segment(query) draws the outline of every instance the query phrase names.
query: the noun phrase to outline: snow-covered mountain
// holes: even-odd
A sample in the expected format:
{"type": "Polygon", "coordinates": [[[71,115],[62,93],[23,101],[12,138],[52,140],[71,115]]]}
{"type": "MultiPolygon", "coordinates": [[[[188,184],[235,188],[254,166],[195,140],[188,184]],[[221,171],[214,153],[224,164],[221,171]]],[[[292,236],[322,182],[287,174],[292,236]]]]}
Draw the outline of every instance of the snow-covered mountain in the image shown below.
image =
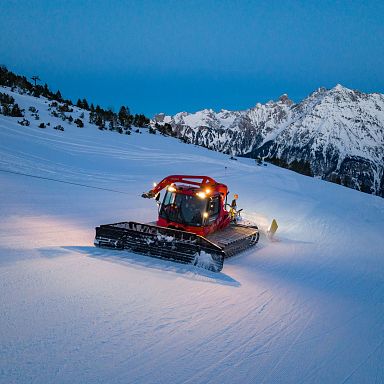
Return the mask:
{"type": "Polygon", "coordinates": [[[367,94],[338,85],[331,89],[320,88],[299,103],[292,102],[287,95],[283,95],[276,101],[271,101],[265,104],[258,103],[255,107],[242,111],[231,111],[223,110],[217,113],[208,109],[193,113],[182,112],[172,116],[161,114],[155,116],[151,125],[159,127],[169,124],[176,136],[186,141],[225,153],[256,158],[260,157],[297,171],[341,184],[362,191],[384,196],[384,95],[379,93],[367,94]]]}

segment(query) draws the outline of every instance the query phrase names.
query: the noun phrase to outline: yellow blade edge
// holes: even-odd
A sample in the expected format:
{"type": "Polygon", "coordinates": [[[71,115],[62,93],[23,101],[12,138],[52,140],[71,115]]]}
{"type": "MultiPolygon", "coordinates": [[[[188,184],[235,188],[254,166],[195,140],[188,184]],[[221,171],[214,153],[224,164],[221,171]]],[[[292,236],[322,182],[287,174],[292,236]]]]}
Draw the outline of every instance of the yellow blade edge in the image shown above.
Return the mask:
{"type": "Polygon", "coordinates": [[[278,228],[277,220],[273,219],[271,224],[267,232],[268,232],[268,234],[271,238],[274,235],[278,228]]]}

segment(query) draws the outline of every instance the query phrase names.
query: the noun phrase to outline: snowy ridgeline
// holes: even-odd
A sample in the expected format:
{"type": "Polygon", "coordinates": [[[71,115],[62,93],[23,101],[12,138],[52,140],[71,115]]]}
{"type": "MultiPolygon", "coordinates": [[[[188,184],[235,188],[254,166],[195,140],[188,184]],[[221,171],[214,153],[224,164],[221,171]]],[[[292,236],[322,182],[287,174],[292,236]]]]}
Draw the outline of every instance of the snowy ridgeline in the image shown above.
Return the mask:
{"type": "Polygon", "coordinates": [[[265,159],[279,165],[305,174],[314,176],[366,192],[384,196],[384,95],[376,93],[366,94],[339,85],[329,90],[322,87],[297,104],[293,103],[286,95],[281,96],[278,101],[271,101],[265,104],[258,104],[253,108],[243,111],[233,111],[223,110],[217,113],[208,109],[192,113],[182,112],[172,116],[161,114],[155,116],[151,124],[160,128],[165,126],[177,136],[185,141],[233,155],[239,155],[265,159]]]}
{"type": "Polygon", "coordinates": [[[118,384],[175,383],[217,384],[252,383],[338,383],[355,384],[384,382],[383,357],[384,237],[384,199],[305,176],[272,165],[258,166],[253,159],[241,158],[233,162],[227,155],[142,130],[142,134],[122,135],[101,130],[88,123],[88,113],[75,107],[66,116],[73,115],[72,123],[50,113],[56,110],[47,99],[12,94],[31,125],[21,126],[22,118],[0,115],[0,169],[0,210],[0,383],[61,383],[65,384],[104,383],[118,384]],[[173,263],[127,252],[102,249],[93,246],[95,227],[101,224],[125,221],[151,222],[157,217],[156,203],[139,196],[167,174],[207,174],[229,186],[232,194],[237,193],[245,218],[257,224],[261,231],[260,241],[255,247],[225,262],[221,273],[213,273],[197,267],[173,263]],[[280,226],[274,242],[266,239],[265,230],[273,218],[277,219],[280,226]],[[74,119],[81,119],[85,126],[79,129],[74,119]],[[52,129],[61,124],[65,131],[52,129]]]}
{"type": "Polygon", "coordinates": [[[286,95],[281,96],[278,101],[258,104],[253,108],[243,111],[223,111],[216,113],[211,110],[204,110],[191,114],[184,112],[172,116],[156,115],[149,127],[145,115],[125,115],[121,119],[110,111],[96,112],[42,97],[38,98],[11,91],[9,87],[0,87],[0,113],[16,118],[19,124],[24,126],[35,125],[41,128],[52,128],[62,132],[66,124],[81,128],[85,126],[127,134],[140,133],[139,127],[147,127],[150,133],[158,132],[176,137],[187,143],[191,143],[229,154],[256,158],[258,162],[265,160],[289,169],[369,193],[384,196],[384,96],[380,94],[365,94],[338,85],[330,90],[320,88],[298,104],[294,104],[286,95]],[[34,106],[32,100],[38,100],[39,109],[34,106]]]}

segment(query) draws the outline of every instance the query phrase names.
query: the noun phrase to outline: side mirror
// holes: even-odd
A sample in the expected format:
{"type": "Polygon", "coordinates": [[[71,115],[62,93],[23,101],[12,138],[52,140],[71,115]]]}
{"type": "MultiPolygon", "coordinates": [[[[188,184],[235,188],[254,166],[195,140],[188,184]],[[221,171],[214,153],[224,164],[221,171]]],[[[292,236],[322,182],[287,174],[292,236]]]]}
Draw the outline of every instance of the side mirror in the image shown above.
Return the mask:
{"type": "Polygon", "coordinates": [[[159,201],[161,196],[160,192],[156,195],[155,199],[158,203],[159,201]]]}
{"type": "Polygon", "coordinates": [[[144,198],[149,198],[149,199],[154,197],[153,192],[151,191],[147,192],[145,192],[140,196],[144,198]]]}

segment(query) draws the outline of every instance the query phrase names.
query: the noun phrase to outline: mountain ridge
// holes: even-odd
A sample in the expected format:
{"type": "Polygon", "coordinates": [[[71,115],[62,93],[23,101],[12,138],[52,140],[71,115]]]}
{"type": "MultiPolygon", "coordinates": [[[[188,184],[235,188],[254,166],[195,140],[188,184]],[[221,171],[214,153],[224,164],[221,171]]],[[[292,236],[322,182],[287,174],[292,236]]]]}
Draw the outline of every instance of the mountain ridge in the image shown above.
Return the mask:
{"type": "Polygon", "coordinates": [[[329,90],[321,86],[297,104],[285,94],[264,104],[258,103],[253,107],[242,111],[233,111],[223,110],[216,112],[211,109],[206,109],[193,113],[181,112],[171,116],[163,114],[155,115],[151,122],[152,127],[159,129],[166,126],[171,130],[173,135],[184,141],[236,156],[242,156],[265,160],[296,171],[384,197],[384,95],[379,93],[367,94],[338,84],[329,90]]]}

